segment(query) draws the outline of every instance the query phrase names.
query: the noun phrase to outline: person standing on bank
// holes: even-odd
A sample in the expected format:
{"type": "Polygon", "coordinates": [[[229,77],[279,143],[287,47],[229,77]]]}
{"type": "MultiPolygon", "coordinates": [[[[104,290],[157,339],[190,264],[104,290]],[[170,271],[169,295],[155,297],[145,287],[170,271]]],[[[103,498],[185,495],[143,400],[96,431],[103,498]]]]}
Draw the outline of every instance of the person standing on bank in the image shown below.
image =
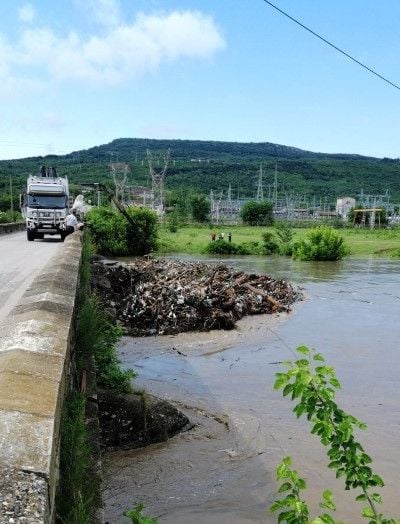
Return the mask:
{"type": "Polygon", "coordinates": [[[76,215],[76,210],[72,208],[68,216],[65,218],[66,228],[65,232],[66,236],[74,232],[77,227],[78,223],[78,221],[76,215]]]}
{"type": "Polygon", "coordinates": [[[228,241],[231,242],[232,240],[232,235],[230,231],[228,234],[228,241]]]}

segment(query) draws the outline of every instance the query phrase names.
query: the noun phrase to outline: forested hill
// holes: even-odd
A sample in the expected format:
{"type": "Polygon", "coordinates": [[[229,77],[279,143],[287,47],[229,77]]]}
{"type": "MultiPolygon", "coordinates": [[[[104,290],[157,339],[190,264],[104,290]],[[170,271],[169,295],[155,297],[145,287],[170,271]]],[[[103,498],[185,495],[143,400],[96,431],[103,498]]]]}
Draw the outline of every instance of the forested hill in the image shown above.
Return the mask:
{"type": "Polygon", "coordinates": [[[171,152],[171,159],[166,178],[166,190],[182,189],[200,191],[208,194],[211,189],[218,193],[223,190],[225,194],[230,183],[234,196],[254,197],[257,186],[260,163],[263,167],[264,195],[268,196],[274,181],[275,164],[277,168],[278,193],[304,195],[308,198],[328,198],[332,200],[341,196],[357,196],[362,189],[369,194],[383,194],[388,189],[393,202],[400,203],[400,159],[381,159],[356,155],[315,153],[291,147],[270,143],[247,143],[181,140],[163,140],[120,138],[107,144],[61,156],[54,155],[0,162],[0,192],[6,193],[11,173],[17,190],[22,188],[28,173],[36,173],[42,164],[57,166],[60,175],[68,175],[73,184],[110,179],[110,162],[124,162],[130,166],[129,184],[150,185],[146,155],[147,148],[152,151],[156,167],[163,164],[163,156],[168,148],[171,152]]]}

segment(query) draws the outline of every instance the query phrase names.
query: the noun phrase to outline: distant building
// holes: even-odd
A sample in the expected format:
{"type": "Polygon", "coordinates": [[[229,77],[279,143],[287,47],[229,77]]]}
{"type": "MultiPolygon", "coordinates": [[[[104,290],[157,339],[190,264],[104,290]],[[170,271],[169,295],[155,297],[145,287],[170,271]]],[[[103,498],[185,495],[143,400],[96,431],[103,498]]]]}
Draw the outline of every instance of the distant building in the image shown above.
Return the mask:
{"type": "Polygon", "coordinates": [[[341,197],[343,198],[338,198],[336,204],[336,214],[345,219],[346,219],[351,208],[354,208],[356,203],[355,199],[351,197],[341,197]]]}

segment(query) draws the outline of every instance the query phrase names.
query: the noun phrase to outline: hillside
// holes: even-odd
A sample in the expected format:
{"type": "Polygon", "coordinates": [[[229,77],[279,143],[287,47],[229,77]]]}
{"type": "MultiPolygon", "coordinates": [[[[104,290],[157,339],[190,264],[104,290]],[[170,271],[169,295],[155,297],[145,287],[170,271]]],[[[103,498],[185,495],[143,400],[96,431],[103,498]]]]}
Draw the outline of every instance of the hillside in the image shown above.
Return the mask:
{"type": "Polygon", "coordinates": [[[57,166],[59,174],[67,174],[72,184],[110,180],[109,167],[110,162],[125,162],[130,166],[129,183],[140,185],[150,185],[146,155],[147,148],[152,151],[157,162],[157,154],[162,163],[162,154],[170,147],[171,161],[166,180],[166,190],[191,189],[209,194],[211,188],[215,192],[226,191],[230,183],[234,196],[249,197],[255,196],[260,162],[263,166],[264,194],[268,196],[274,181],[275,163],[277,167],[278,190],[280,194],[303,196],[308,199],[325,199],[332,201],[339,196],[357,196],[362,189],[368,194],[383,194],[387,189],[393,202],[400,203],[400,170],[399,159],[378,158],[355,155],[315,153],[292,147],[269,143],[247,143],[181,140],[160,140],[121,138],[107,144],[61,156],[36,157],[10,161],[0,161],[0,193],[8,192],[9,176],[11,172],[16,193],[23,187],[27,174],[36,173],[41,164],[57,166]]]}

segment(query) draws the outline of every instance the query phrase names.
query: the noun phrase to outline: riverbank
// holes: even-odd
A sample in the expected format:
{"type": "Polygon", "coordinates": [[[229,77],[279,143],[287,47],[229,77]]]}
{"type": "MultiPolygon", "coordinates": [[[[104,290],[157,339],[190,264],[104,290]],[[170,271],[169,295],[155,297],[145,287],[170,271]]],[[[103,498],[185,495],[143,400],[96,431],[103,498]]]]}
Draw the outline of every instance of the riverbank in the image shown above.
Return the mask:
{"type": "MultiPolygon", "coordinates": [[[[218,234],[223,231],[226,237],[229,231],[232,235],[232,242],[237,244],[248,243],[246,244],[257,243],[262,246],[262,234],[267,231],[274,232],[274,228],[239,226],[188,226],[180,227],[176,232],[172,232],[165,226],[160,229],[158,254],[178,253],[197,254],[204,253],[207,245],[211,240],[212,232],[218,234]]],[[[388,256],[400,247],[400,228],[390,229],[379,229],[343,228],[338,231],[344,237],[346,244],[350,247],[351,256],[361,257],[374,256],[388,256]]],[[[293,228],[294,240],[302,238],[308,232],[308,228],[293,228]]]]}

